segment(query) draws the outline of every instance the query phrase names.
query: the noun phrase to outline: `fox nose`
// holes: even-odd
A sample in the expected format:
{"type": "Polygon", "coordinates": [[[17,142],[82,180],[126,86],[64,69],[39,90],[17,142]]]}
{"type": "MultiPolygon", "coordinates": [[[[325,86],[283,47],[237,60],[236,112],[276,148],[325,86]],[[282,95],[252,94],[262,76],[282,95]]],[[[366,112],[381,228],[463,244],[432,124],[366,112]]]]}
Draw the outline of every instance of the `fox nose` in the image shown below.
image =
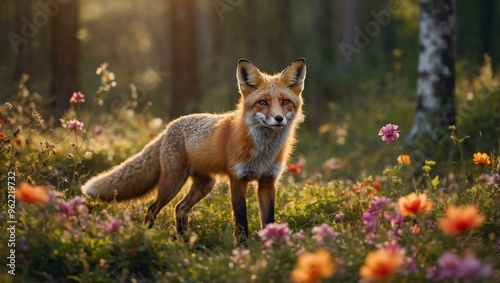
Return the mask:
{"type": "Polygon", "coordinates": [[[281,123],[284,119],[284,117],[280,115],[276,115],[274,119],[277,121],[275,122],[281,123]]]}

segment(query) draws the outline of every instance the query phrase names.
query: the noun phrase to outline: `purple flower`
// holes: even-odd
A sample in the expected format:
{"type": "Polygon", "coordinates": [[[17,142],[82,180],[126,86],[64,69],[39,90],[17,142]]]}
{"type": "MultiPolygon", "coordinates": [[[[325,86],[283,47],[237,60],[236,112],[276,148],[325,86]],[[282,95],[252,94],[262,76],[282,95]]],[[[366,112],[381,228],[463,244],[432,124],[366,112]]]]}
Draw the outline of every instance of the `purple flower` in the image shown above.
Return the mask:
{"type": "Polygon", "coordinates": [[[459,269],[457,274],[459,278],[482,279],[491,276],[492,270],[489,265],[485,265],[480,261],[472,254],[470,254],[465,256],[462,260],[460,269],[459,269]]]}
{"type": "Polygon", "coordinates": [[[102,132],[102,126],[100,125],[96,125],[94,129],[94,132],[96,135],[100,135],[102,132]]]}
{"type": "Polygon", "coordinates": [[[387,124],[387,125],[381,128],[378,134],[380,136],[381,136],[382,141],[384,141],[388,144],[395,140],[397,140],[399,137],[399,131],[397,131],[397,130],[399,126],[397,125],[391,124],[387,124]]]}
{"type": "Polygon", "coordinates": [[[300,231],[295,233],[291,236],[294,241],[299,242],[300,242],[306,239],[306,236],[302,230],[300,231]]]}
{"type": "Polygon", "coordinates": [[[404,276],[406,276],[412,273],[417,273],[418,271],[417,263],[416,263],[414,258],[410,257],[405,257],[403,264],[406,267],[402,269],[401,274],[404,276]]]}
{"type": "Polygon", "coordinates": [[[75,212],[79,212],[86,209],[85,205],[86,199],[83,197],[78,196],[66,202],[62,201],[58,206],[59,206],[59,212],[62,218],[68,218],[75,215],[75,212]]]}
{"type": "Polygon", "coordinates": [[[287,223],[280,224],[274,223],[269,223],[265,228],[258,232],[258,234],[266,247],[273,245],[274,243],[283,242],[288,245],[290,241],[291,230],[289,228],[287,223]]]}
{"type": "Polygon", "coordinates": [[[376,214],[369,210],[370,211],[365,212],[362,217],[363,223],[366,230],[370,230],[370,231],[375,229],[378,223],[376,214]]]}
{"type": "Polygon", "coordinates": [[[456,277],[458,272],[460,268],[461,262],[460,258],[458,256],[451,252],[447,251],[441,255],[437,262],[440,269],[440,277],[443,278],[452,278],[456,277]]]}
{"type": "Polygon", "coordinates": [[[21,241],[20,245],[22,250],[24,251],[28,251],[29,250],[29,246],[28,245],[25,237],[23,237],[25,236],[21,237],[21,241]]]}
{"type": "Polygon", "coordinates": [[[114,218],[111,217],[103,226],[104,231],[109,232],[114,232],[118,230],[122,226],[122,222],[120,219],[114,218]]]}
{"type": "Polygon", "coordinates": [[[437,261],[437,265],[435,266],[428,267],[426,271],[426,277],[429,279],[433,279],[439,281],[446,278],[455,279],[473,279],[471,280],[483,279],[491,276],[493,272],[491,266],[484,264],[480,261],[472,254],[467,255],[462,259],[454,253],[448,251],[443,253],[437,261]]]}
{"type": "Polygon", "coordinates": [[[384,207],[390,204],[392,200],[391,199],[384,196],[380,197],[377,196],[370,201],[372,210],[377,213],[382,211],[384,207]]]}
{"type": "Polygon", "coordinates": [[[500,174],[494,173],[490,174],[493,176],[493,180],[494,184],[500,184],[500,174]]]}
{"type": "Polygon", "coordinates": [[[333,229],[332,227],[325,223],[322,224],[322,225],[314,227],[312,228],[313,237],[319,245],[323,244],[328,241],[333,241],[337,235],[337,234],[333,229]]]}
{"type": "Polygon", "coordinates": [[[69,102],[71,103],[75,103],[76,104],[85,102],[85,95],[80,92],[74,92],[69,102]]]}
{"type": "Polygon", "coordinates": [[[68,122],[68,127],[70,130],[81,131],[82,131],[84,124],[84,123],[74,119],[69,121],[68,122]]]}
{"type": "Polygon", "coordinates": [[[371,244],[375,242],[376,235],[375,233],[378,223],[376,214],[373,211],[369,210],[363,214],[362,219],[364,226],[363,230],[366,233],[365,238],[365,242],[371,244]]]}
{"type": "Polygon", "coordinates": [[[404,218],[399,211],[398,207],[394,207],[394,213],[388,212],[385,213],[385,218],[390,222],[392,230],[388,230],[387,232],[390,238],[398,238],[402,236],[404,225],[404,218]]]}
{"type": "Polygon", "coordinates": [[[338,221],[342,221],[346,218],[345,217],[344,213],[341,212],[335,215],[335,220],[338,221]]]}
{"type": "Polygon", "coordinates": [[[425,220],[426,227],[430,229],[435,229],[436,227],[435,223],[433,221],[429,220],[425,220]]]}
{"type": "Polygon", "coordinates": [[[440,280],[439,276],[439,272],[436,266],[433,265],[426,268],[426,279],[428,279],[436,281],[440,280]]]}

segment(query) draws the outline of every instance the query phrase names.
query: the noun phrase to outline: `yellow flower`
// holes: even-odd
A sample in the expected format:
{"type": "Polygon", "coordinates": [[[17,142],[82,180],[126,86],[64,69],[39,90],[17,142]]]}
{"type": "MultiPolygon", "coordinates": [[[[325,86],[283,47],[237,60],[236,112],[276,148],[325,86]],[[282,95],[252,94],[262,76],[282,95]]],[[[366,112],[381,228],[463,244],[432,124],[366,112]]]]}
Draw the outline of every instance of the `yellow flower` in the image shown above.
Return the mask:
{"type": "Polygon", "coordinates": [[[450,235],[454,235],[474,229],[480,227],[483,223],[486,217],[479,213],[477,206],[473,205],[468,205],[461,207],[452,206],[447,209],[446,215],[438,220],[438,224],[441,230],[445,233],[450,235]]]}
{"type": "Polygon", "coordinates": [[[411,164],[411,160],[409,155],[399,155],[397,159],[398,163],[406,165],[410,165],[411,164]]]}
{"type": "Polygon", "coordinates": [[[326,249],[321,249],[314,253],[304,253],[299,256],[297,261],[297,265],[291,274],[291,278],[293,282],[300,283],[307,283],[318,282],[319,279],[331,277],[334,273],[336,269],[335,264],[331,255],[326,249]]]}
{"type": "Polygon", "coordinates": [[[394,251],[390,249],[381,248],[377,250],[369,253],[368,253],[365,259],[365,263],[360,269],[360,276],[364,279],[368,281],[376,281],[376,282],[389,280],[396,272],[399,268],[403,262],[404,258],[404,250],[398,250],[394,251]]]}
{"type": "Polygon", "coordinates": [[[432,207],[432,202],[428,198],[427,194],[421,194],[417,195],[416,193],[412,193],[408,195],[399,198],[398,203],[402,216],[415,215],[421,212],[430,211],[432,207]]]}
{"type": "Polygon", "coordinates": [[[436,165],[436,162],[432,160],[425,160],[425,165],[431,166],[436,165]]]}
{"type": "Polygon", "coordinates": [[[474,163],[478,165],[488,165],[491,163],[489,155],[485,153],[477,152],[478,153],[474,153],[473,156],[474,163]]]}
{"type": "Polygon", "coordinates": [[[423,167],[422,165],[422,170],[426,173],[428,173],[431,169],[432,168],[428,165],[424,165],[423,167]]]}

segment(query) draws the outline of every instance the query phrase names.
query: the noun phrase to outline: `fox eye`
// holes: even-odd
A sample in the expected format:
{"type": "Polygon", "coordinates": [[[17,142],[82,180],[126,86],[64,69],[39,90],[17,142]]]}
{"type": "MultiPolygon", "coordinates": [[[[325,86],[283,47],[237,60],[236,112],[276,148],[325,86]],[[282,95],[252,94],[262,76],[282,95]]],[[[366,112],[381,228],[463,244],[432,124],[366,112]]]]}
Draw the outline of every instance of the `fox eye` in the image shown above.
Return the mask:
{"type": "Polygon", "coordinates": [[[288,105],[292,102],[290,100],[286,99],[282,101],[282,105],[288,105]]]}
{"type": "Polygon", "coordinates": [[[269,105],[267,101],[263,100],[259,100],[261,101],[258,101],[258,104],[262,106],[268,106],[269,105]]]}

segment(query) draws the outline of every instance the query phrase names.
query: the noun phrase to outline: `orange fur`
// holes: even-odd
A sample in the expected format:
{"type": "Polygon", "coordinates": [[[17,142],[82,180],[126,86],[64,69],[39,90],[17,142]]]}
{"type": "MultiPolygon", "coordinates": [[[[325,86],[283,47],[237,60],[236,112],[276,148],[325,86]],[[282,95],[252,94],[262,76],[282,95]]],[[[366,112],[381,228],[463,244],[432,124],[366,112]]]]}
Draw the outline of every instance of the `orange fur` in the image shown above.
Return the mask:
{"type": "Polygon", "coordinates": [[[295,127],[303,120],[301,95],[304,84],[306,69],[304,59],[297,59],[279,74],[269,75],[261,72],[249,61],[242,59],[238,62],[237,75],[241,97],[237,110],[223,114],[194,114],[181,117],[171,122],[162,133],[139,153],[118,166],[91,179],[82,187],[82,191],[92,197],[98,197],[104,200],[122,200],[135,198],[145,194],[158,184],[158,199],[149,207],[146,219],[152,225],[156,216],[163,207],[174,198],[189,177],[193,178],[193,184],[189,192],[176,207],[177,232],[182,233],[188,226],[186,215],[192,207],[212,190],[215,176],[219,174],[228,175],[231,183],[231,195],[236,234],[242,233],[248,234],[245,197],[247,183],[253,179],[259,182],[259,202],[262,226],[274,221],[274,203],[275,187],[295,142],[295,127]]]}

